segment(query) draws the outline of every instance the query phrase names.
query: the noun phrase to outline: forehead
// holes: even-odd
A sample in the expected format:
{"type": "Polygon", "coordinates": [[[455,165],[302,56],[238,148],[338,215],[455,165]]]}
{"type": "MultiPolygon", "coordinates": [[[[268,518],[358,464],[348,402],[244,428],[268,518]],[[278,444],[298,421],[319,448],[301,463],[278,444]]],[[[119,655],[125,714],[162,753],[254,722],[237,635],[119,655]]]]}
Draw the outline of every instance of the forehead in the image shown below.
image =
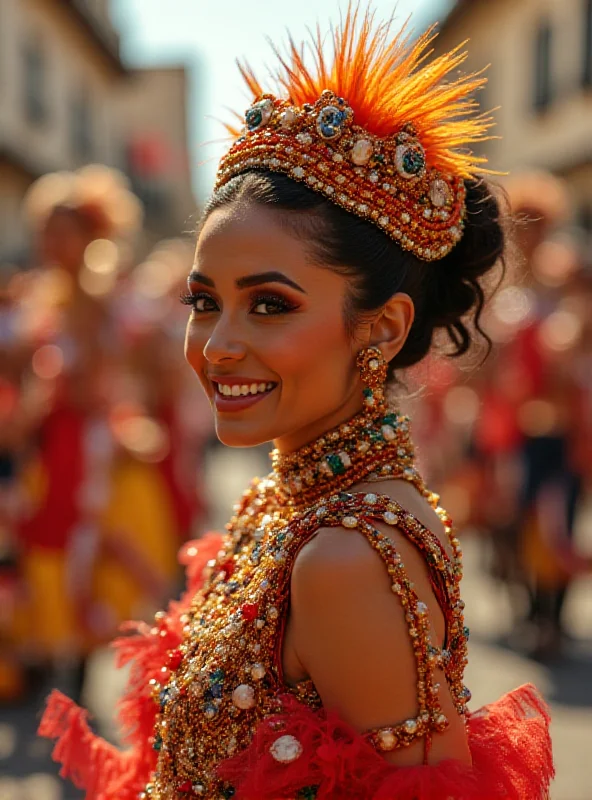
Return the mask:
{"type": "Polygon", "coordinates": [[[212,212],[205,222],[198,237],[196,249],[196,265],[205,268],[210,266],[209,262],[238,263],[245,267],[251,262],[259,267],[266,264],[275,268],[283,266],[311,264],[306,238],[297,238],[282,222],[280,215],[272,210],[252,203],[225,206],[212,212]]]}

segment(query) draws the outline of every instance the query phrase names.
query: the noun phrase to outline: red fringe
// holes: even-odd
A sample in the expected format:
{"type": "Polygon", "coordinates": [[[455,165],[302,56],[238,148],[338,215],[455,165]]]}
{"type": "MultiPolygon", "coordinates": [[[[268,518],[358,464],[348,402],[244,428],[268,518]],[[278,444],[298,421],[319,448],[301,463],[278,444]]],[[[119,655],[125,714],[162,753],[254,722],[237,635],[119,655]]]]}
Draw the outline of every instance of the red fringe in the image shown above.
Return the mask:
{"type": "Polygon", "coordinates": [[[155,626],[149,626],[144,623],[127,623],[121,629],[132,634],[118,638],[113,645],[117,650],[116,666],[132,665],[125,695],[118,705],[118,716],[123,732],[123,741],[130,749],[121,751],[93,733],[88,724],[88,713],[56,690],[50,696],[38,730],[41,736],[57,740],[53,753],[54,760],[62,764],[60,775],[86,791],[85,800],[135,800],[148,781],[156,765],[157,756],[150,743],[156,718],[157,707],[152,698],[149,681],[161,678],[161,668],[166,662],[168,652],[178,646],[181,641],[183,623],[180,618],[188,609],[195,592],[200,588],[205,565],[219,550],[222,537],[218,534],[209,534],[200,540],[186,543],[178,558],[187,568],[187,588],[179,601],[171,602],[163,619],[155,626]]]}
{"type": "Polygon", "coordinates": [[[468,723],[473,765],[469,767],[451,759],[436,765],[398,768],[390,764],[369,745],[366,740],[332,713],[314,712],[291,697],[285,697],[283,713],[262,722],[249,748],[219,767],[219,776],[237,788],[235,800],[289,800],[304,786],[318,786],[316,800],[394,800],[440,800],[447,797],[466,800],[546,800],[554,773],[549,732],[549,716],[544,703],[533,687],[527,684],[472,715],[468,723]],[[303,755],[289,764],[278,763],[270,754],[270,747],[277,738],[286,734],[294,735],[303,746],[303,755]]]}

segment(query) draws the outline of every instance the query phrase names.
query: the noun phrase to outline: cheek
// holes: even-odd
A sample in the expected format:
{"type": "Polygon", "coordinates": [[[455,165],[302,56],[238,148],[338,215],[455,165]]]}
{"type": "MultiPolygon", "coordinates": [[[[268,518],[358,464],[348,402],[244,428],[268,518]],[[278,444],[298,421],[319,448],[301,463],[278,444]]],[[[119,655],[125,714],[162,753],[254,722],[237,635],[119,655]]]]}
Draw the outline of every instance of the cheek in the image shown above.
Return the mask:
{"type": "Polygon", "coordinates": [[[203,332],[200,332],[199,328],[193,324],[190,316],[186,328],[184,349],[185,359],[203,383],[202,377],[205,359],[203,353],[207,339],[205,337],[203,332]]]}
{"type": "Polygon", "coordinates": [[[277,367],[277,372],[283,379],[285,391],[306,389],[309,394],[312,386],[318,390],[311,395],[318,397],[321,392],[325,396],[334,392],[342,392],[344,378],[352,362],[351,345],[346,333],[341,316],[320,315],[316,320],[308,320],[297,328],[280,335],[269,337],[268,354],[277,367]]]}

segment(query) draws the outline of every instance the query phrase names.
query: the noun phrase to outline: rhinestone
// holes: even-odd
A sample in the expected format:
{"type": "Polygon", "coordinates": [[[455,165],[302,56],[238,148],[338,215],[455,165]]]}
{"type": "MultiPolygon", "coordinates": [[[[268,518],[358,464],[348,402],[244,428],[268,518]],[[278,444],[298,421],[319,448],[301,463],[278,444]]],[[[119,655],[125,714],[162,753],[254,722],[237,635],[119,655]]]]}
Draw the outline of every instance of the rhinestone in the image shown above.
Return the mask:
{"type": "Polygon", "coordinates": [[[338,163],[343,161],[343,156],[339,153],[335,153],[333,156],[333,161],[338,163]]]}
{"type": "Polygon", "coordinates": [[[385,440],[389,441],[393,441],[396,437],[395,431],[391,425],[383,425],[381,428],[381,433],[385,440]]]}
{"type": "Polygon", "coordinates": [[[378,734],[378,740],[379,748],[383,751],[389,751],[395,748],[397,741],[396,737],[392,730],[381,730],[378,734]]]}
{"type": "Polygon", "coordinates": [[[261,629],[264,627],[265,623],[266,622],[262,619],[257,619],[256,621],[256,625],[257,629],[261,629]]]}
{"type": "Polygon", "coordinates": [[[450,189],[447,183],[442,179],[438,178],[433,181],[429,190],[429,197],[434,206],[440,208],[445,206],[450,203],[452,198],[450,189]]]}
{"type": "Polygon", "coordinates": [[[373,183],[377,183],[379,179],[379,176],[377,172],[373,171],[369,173],[369,180],[373,183]]]}
{"type": "Polygon", "coordinates": [[[282,128],[287,129],[291,127],[295,123],[297,119],[297,114],[296,110],[292,108],[288,108],[282,113],[280,120],[280,124],[282,128]]]}
{"type": "Polygon", "coordinates": [[[346,203],[348,200],[347,196],[343,193],[340,193],[338,196],[338,200],[342,203],[346,203]]]}
{"type": "Polygon", "coordinates": [[[335,189],[331,186],[326,186],[325,190],[326,194],[330,195],[334,194],[335,189]]]}
{"type": "Polygon", "coordinates": [[[262,680],[266,673],[266,669],[264,665],[260,663],[255,663],[251,668],[250,672],[253,679],[257,681],[262,680]]]}
{"type": "Polygon", "coordinates": [[[411,735],[415,733],[417,729],[417,723],[415,719],[410,719],[404,722],[404,728],[405,732],[411,735]]]}
{"type": "Polygon", "coordinates": [[[303,168],[299,166],[297,166],[292,169],[292,174],[297,178],[303,178],[305,173],[303,168]]]}
{"type": "Polygon", "coordinates": [[[342,523],[344,527],[352,529],[356,527],[358,523],[357,517],[353,516],[347,516],[343,518],[342,523]]]}
{"type": "Polygon", "coordinates": [[[361,213],[366,213],[368,210],[368,206],[365,204],[360,204],[357,206],[357,210],[361,213]]]}
{"type": "Polygon", "coordinates": [[[380,216],[378,220],[379,225],[383,226],[383,227],[388,225],[389,221],[389,217],[387,216],[380,216]]]}
{"type": "Polygon", "coordinates": [[[426,208],[423,213],[424,217],[429,219],[432,215],[432,211],[430,208],[426,208]]]}
{"type": "Polygon", "coordinates": [[[369,160],[373,152],[373,145],[368,139],[358,139],[353,146],[351,153],[351,159],[356,165],[361,166],[365,165],[369,160]]]}
{"type": "Polygon", "coordinates": [[[369,504],[375,504],[377,501],[377,495],[373,493],[369,493],[365,495],[364,500],[369,504]]]}
{"type": "Polygon", "coordinates": [[[399,593],[401,590],[401,584],[397,583],[393,583],[391,587],[392,591],[395,593],[399,593]]]}
{"type": "Polygon", "coordinates": [[[403,212],[401,215],[401,220],[404,224],[408,224],[410,221],[410,216],[407,212],[403,212]]]}
{"type": "Polygon", "coordinates": [[[421,601],[417,603],[417,611],[419,615],[424,615],[427,613],[428,609],[427,605],[421,601]]]}
{"type": "Polygon", "coordinates": [[[267,618],[270,620],[274,620],[278,618],[279,613],[277,608],[273,606],[271,606],[267,611],[267,618]]]}
{"type": "Polygon", "coordinates": [[[322,518],[327,512],[327,508],[324,506],[322,506],[317,509],[315,513],[318,518],[322,518]]]}
{"type": "Polygon", "coordinates": [[[312,142],[312,137],[307,133],[303,132],[296,135],[296,140],[301,144],[306,145],[310,145],[312,142]]]}
{"type": "Polygon", "coordinates": [[[270,752],[273,758],[280,763],[290,763],[298,759],[302,754],[303,748],[300,742],[293,736],[288,734],[280,737],[271,745],[270,752]]]}
{"type": "Polygon", "coordinates": [[[384,521],[391,525],[397,524],[398,520],[398,516],[394,513],[390,511],[388,511],[384,513],[383,517],[384,521]]]}
{"type": "Polygon", "coordinates": [[[246,684],[241,684],[233,690],[232,701],[237,708],[244,709],[251,709],[255,704],[255,693],[254,688],[246,684]]]}
{"type": "Polygon", "coordinates": [[[346,179],[344,175],[340,174],[338,174],[335,179],[337,183],[342,184],[346,183],[346,179]]]}

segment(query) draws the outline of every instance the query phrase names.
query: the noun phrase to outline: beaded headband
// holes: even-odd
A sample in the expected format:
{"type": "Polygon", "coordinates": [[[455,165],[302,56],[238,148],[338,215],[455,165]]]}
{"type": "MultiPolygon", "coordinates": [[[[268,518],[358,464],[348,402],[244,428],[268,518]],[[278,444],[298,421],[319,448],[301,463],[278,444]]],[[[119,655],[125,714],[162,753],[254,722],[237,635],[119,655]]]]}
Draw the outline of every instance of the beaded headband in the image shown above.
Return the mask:
{"type": "Polygon", "coordinates": [[[447,82],[443,80],[463,63],[468,55],[458,48],[427,63],[436,34],[433,27],[411,44],[405,29],[397,36],[391,37],[391,24],[374,26],[374,14],[368,10],[358,25],[358,7],[350,8],[340,28],[333,32],[333,61],[328,65],[322,52],[322,38],[319,30],[310,47],[316,68],[313,73],[304,63],[305,51],[291,40],[287,59],[275,51],[280,63],[276,76],[280,89],[278,96],[265,92],[248,66],[238,65],[254,97],[241,130],[226,126],[236,139],[219,164],[215,188],[220,188],[235,176],[250,170],[268,170],[283,173],[315,190],[348,211],[375,224],[402,247],[426,262],[445,257],[462,237],[465,213],[465,180],[474,177],[487,160],[460,148],[487,139],[493,119],[476,113],[478,105],[472,94],[487,82],[476,73],[447,82]]]}

